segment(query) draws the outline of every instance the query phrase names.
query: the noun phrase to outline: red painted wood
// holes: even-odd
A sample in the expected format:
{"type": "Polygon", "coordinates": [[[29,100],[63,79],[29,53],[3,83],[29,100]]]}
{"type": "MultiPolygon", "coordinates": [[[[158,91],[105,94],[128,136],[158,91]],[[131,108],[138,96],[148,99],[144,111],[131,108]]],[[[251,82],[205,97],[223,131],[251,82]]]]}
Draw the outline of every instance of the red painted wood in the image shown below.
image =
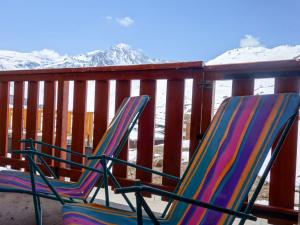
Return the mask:
{"type": "MultiPolygon", "coordinates": [[[[153,153],[154,137],[154,132],[155,112],[156,90],[156,80],[144,80],[140,82],[140,95],[146,95],[150,96],[150,100],[147,105],[138,122],[138,130],[137,153],[137,164],[150,168],[152,168],[153,153]]],[[[152,177],[151,173],[146,173],[138,169],[136,173],[136,178],[144,182],[152,182],[152,177]]]]}
{"type": "MultiPolygon", "coordinates": [[[[55,143],[56,146],[61,146],[59,147],[66,148],[67,146],[67,122],[68,104],[69,86],[69,82],[67,81],[58,81],[57,106],[56,130],[55,143]]],[[[55,154],[56,157],[59,157],[63,159],[66,159],[66,154],[67,153],[63,152],[56,151],[55,154]]],[[[55,162],[54,166],[58,166],[65,167],[65,163],[55,162]]]]}
{"type": "Polygon", "coordinates": [[[212,107],[213,102],[214,86],[214,82],[210,81],[205,81],[203,84],[203,95],[202,108],[201,127],[201,134],[204,134],[208,127],[210,123],[212,118],[212,114],[213,106],[212,107]]]}
{"type": "MultiPolygon", "coordinates": [[[[85,139],[84,135],[85,127],[85,122],[86,104],[86,100],[87,94],[86,96],[87,82],[85,81],[74,81],[74,91],[73,108],[72,139],[71,150],[77,152],[85,154],[85,139]]],[[[72,155],[71,160],[78,163],[84,163],[84,159],[83,158],[78,156],[72,155]]],[[[77,168],[75,167],[70,167],[73,168],[77,168]]]]}
{"type": "Polygon", "coordinates": [[[247,79],[259,78],[278,77],[299,76],[300,65],[300,61],[292,60],[283,60],[279,61],[258,62],[244,63],[227,64],[215,65],[208,65],[204,67],[204,70],[207,75],[205,79],[211,80],[234,79],[249,78],[247,79]]]}
{"type": "Polygon", "coordinates": [[[194,79],[193,80],[192,104],[191,109],[191,116],[190,137],[189,158],[191,158],[195,151],[198,145],[201,131],[201,112],[203,97],[202,99],[203,93],[203,84],[202,86],[203,80],[203,73],[200,73],[198,77],[194,79]]]}
{"type": "MultiPolygon", "coordinates": [[[[14,89],[13,106],[13,110],[12,131],[12,143],[11,148],[14,149],[22,149],[22,145],[20,141],[22,139],[23,131],[23,113],[24,93],[24,82],[20,81],[22,82],[17,81],[19,82],[14,82],[14,89]]],[[[12,154],[12,158],[19,159],[21,159],[21,155],[17,154],[12,154]]]]}
{"type": "MultiPolygon", "coordinates": [[[[166,110],[165,133],[164,147],[163,162],[163,172],[179,177],[180,176],[181,158],[182,135],[183,121],[184,94],[184,80],[168,80],[167,85],[166,110]]],[[[177,182],[163,178],[162,182],[164,186],[165,185],[175,186],[177,182]]]]}
{"type": "MultiPolygon", "coordinates": [[[[116,111],[121,104],[124,99],[125,98],[130,96],[130,94],[131,82],[126,80],[121,80],[116,82],[116,94],[115,105],[115,109],[116,111]]],[[[114,165],[113,168],[113,174],[116,176],[126,178],[127,176],[127,166],[119,165],[114,165]]],[[[120,153],[118,158],[125,160],[129,159],[128,158],[128,143],[127,141],[120,153]]]]}
{"type": "Polygon", "coordinates": [[[27,110],[26,129],[26,138],[29,139],[27,138],[37,139],[37,117],[38,109],[39,83],[35,81],[31,81],[29,82],[28,83],[28,91],[27,110]]]}
{"type": "Polygon", "coordinates": [[[166,79],[171,77],[175,79],[176,78],[182,79],[183,77],[188,78],[192,78],[197,75],[199,70],[202,69],[202,61],[197,61],[195,62],[165,63],[161,64],[136,65],[124,66],[109,66],[97,67],[75,68],[49,69],[32,70],[4,71],[0,71],[0,80],[12,81],[19,80],[35,81],[46,80],[130,80],[135,79],[139,80],[146,79],[166,79]]]}
{"type": "Polygon", "coordinates": [[[95,82],[95,101],[94,120],[94,124],[93,141],[93,145],[94,151],[97,146],[107,128],[108,123],[109,97],[109,81],[105,81],[99,80],[95,82]]]}
{"type": "Polygon", "coordinates": [[[254,89],[254,79],[236,79],[232,81],[232,96],[240,96],[253,95],[254,89]]]}
{"type": "MultiPolygon", "coordinates": [[[[285,208],[292,209],[294,208],[295,186],[296,168],[297,154],[297,147],[298,125],[298,121],[296,121],[291,128],[290,132],[287,136],[280,153],[271,171],[270,180],[269,205],[274,206],[285,208]]],[[[300,89],[300,82],[299,78],[288,79],[280,78],[282,79],[277,78],[275,81],[275,93],[295,92],[299,93],[300,89]]]]}
{"type": "Polygon", "coordinates": [[[0,125],[1,123],[0,130],[0,156],[6,156],[6,154],[8,150],[8,117],[9,97],[9,83],[7,82],[0,82],[0,125]]]}
{"type": "MultiPolygon", "coordinates": [[[[54,144],[54,128],[55,112],[56,108],[55,104],[56,98],[56,85],[54,81],[45,81],[44,86],[44,97],[43,118],[43,122],[42,131],[42,141],[46,143],[48,143],[52,145],[54,144]]],[[[52,149],[48,147],[42,146],[42,152],[43,152],[50,155],[54,155],[53,149],[52,149]]],[[[45,161],[51,165],[53,165],[53,160],[45,159],[45,161]]]]}

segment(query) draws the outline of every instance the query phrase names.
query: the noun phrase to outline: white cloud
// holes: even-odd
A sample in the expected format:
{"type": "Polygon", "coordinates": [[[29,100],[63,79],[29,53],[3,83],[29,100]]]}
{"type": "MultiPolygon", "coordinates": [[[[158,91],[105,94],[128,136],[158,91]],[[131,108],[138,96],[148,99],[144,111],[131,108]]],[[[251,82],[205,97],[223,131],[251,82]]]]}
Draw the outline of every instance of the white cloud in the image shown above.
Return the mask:
{"type": "Polygon", "coordinates": [[[114,19],[110,16],[106,16],[105,19],[107,20],[111,20],[114,19]]]}
{"type": "Polygon", "coordinates": [[[133,25],[135,21],[131,18],[127,16],[126,17],[118,18],[116,18],[116,22],[120,25],[125,27],[129,27],[133,25]]]}
{"type": "Polygon", "coordinates": [[[257,47],[262,46],[262,45],[259,40],[260,39],[251,35],[248,34],[244,36],[240,41],[240,46],[241,48],[248,47],[257,47]]]}

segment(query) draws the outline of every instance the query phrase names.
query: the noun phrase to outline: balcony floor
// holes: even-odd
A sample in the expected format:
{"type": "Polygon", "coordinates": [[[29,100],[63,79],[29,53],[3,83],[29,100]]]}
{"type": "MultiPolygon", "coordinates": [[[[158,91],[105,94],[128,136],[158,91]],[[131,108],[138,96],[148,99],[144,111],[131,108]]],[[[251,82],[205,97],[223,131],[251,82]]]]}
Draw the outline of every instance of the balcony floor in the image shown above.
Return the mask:
{"type": "MultiPolygon", "coordinates": [[[[35,223],[34,211],[32,202],[32,198],[30,195],[10,193],[0,193],[1,204],[0,205],[0,224],[21,225],[25,224],[28,225],[34,225],[35,223]]],[[[43,215],[43,224],[45,225],[62,224],[62,220],[60,211],[62,206],[58,202],[46,199],[42,199],[43,215]]],[[[166,203],[161,201],[160,201],[158,197],[154,197],[150,198],[146,198],[149,205],[152,209],[158,213],[162,212],[166,203]]],[[[119,208],[126,208],[124,200],[118,195],[111,193],[111,198],[112,206],[119,208]]],[[[263,225],[268,224],[265,220],[261,220],[261,219],[256,222],[247,222],[246,225],[256,224],[263,225]]],[[[103,199],[104,195],[103,191],[99,194],[99,198],[95,201],[103,205],[103,199]]],[[[134,199],[134,195],[130,195],[130,199],[134,199]]],[[[237,220],[234,224],[238,224],[237,220]]]]}

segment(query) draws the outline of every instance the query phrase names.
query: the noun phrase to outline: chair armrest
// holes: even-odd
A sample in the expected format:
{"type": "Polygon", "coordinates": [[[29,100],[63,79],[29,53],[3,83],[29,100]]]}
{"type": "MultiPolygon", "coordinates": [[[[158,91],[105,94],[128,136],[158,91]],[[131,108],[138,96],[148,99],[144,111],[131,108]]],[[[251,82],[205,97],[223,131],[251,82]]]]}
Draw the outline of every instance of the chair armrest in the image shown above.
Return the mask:
{"type": "Polygon", "coordinates": [[[25,143],[31,143],[40,145],[55,149],[56,150],[65,152],[78,156],[86,158],[89,156],[86,155],[81,153],[75,152],[71,150],[63,148],[53,145],[39,141],[38,141],[31,139],[23,139],[21,140],[20,141],[20,142],[25,143]]]}
{"type": "Polygon", "coordinates": [[[174,180],[179,181],[181,179],[175,176],[171,175],[161,172],[142,166],[119,159],[103,155],[100,156],[93,156],[87,157],[88,160],[99,159],[106,158],[106,159],[111,161],[115,163],[121,164],[136,168],[137,169],[143,170],[143,171],[151,173],[174,180]]]}
{"type": "Polygon", "coordinates": [[[220,212],[235,216],[241,218],[243,218],[255,221],[258,219],[255,216],[241,212],[226,208],[224,208],[207,203],[192,199],[177,195],[173,193],[155,188],[148,186],[142,185],[140,186],[134,186],[121,188],[117,188],[115,189],[115,193],[130,193],[134,192],[135,193],[146,192],[157,195],[170,198],[190,204],[220,212]]]}
{"type": "Polygon", "coordinates": [[[79,163],[74,162],[67,160],[61,159],[57,157],[56,157],[43,153],[32,150],[18,150],[13,152],[16,154],[18,154],[29,155],[27,154],[35,155],[43,157],[54,160],[60,162],[66,163],[70,165],[77,166],[77,167],[89,170],[103,174],[103,171],[90,167],[83,165],[79,163]]]}

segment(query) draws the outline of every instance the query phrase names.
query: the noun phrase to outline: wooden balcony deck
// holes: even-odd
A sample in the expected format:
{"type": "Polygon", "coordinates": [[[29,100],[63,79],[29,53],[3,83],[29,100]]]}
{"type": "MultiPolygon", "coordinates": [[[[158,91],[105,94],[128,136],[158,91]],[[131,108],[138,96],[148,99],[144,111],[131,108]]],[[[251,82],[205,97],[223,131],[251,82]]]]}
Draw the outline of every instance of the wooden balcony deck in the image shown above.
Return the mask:
{"type": "MultiPolygon", "coordinates": [[[[211,119],[215,84],[215,80],[233,80],[232,87],[232,95],[252,95],[254,91],[254,81],[258,78],[275,78],[275,93],[300,91],[300,61],[280,61],[224,65],[215,65],[205,66],[201,61],[195,62],[126,66],[115,66],[88,68],[5,71],[0,72],[0,166],[10,166],[15,169],[26,168],[26,162],[17,156],[8,157],[9,131],[11,118],[11,149],[22,149],[19,139],[24,138],[36,138],[39,131],[43,141],[65,147],[67,143],[69,88],[70,81],[74,81],[72,130],[70,143],[72,150],[82,153],[85,151],[87,90],[87,81],[95,80],[95,101],[92,140],[95,147],[107,127],[110,89],[109,80],[116,80],[115,105],[119,106],[123,98],[129,96],[131,92],[131,81],[140,79],[140,94],[147,94],[152,98],[139,121],[137,145],[137,163],[149,167],[153,166],[153,152],[157,80],[163,79],[167,80],[163,158],[163,171],[176,176],[180,175],[181,169],[184,93],[185,80],[189,79],[193,80],[191,108],[190,144],[189,151],[192,155],[197,145],[199,135],[204,133],[211,119]],[[38,130],[39,98],[39,84],[44,81],[44,98],[42,124],[41,131],[38,130]],[[12,118],[9,117],[10,82],[14,82],[12,118]],[[26,121],[24,116],[25,82],[28,82],[27,106],[26,121]]],[[[269,200],[269,206],[256,205],[253,212],[262,218],[282,218],[291,223],[297,221],[298,213],[294,206],[297,151],[298,123],[295,123],[285,143],[282,151],[270,175],[269,200]]],[[[173,190],[176,183],[164,178],[160,184],[154,184],[151,174],[137,171],[136,177],[145,183],[150,184],[169,190],[173,190]]],[[[49,163],[61,177],[69,177],[73,180],[77,179],[81,172],[75,168],[68,168],[63,164],[49,161],[49,163]]],[[[123,185],[133,184],[134,180],[127,177],[127,167],[115,166],[113,172],[123,185]]],[[[65,154],[58,155],[52,149],[44,148],[43,152],[65,158],[65,154]]],[[[124,147],[120,158],[128,160],[128,147],[124,147]]],[[[74,157],[73,161],[82,163],[81,159],[74,157]]]]}

